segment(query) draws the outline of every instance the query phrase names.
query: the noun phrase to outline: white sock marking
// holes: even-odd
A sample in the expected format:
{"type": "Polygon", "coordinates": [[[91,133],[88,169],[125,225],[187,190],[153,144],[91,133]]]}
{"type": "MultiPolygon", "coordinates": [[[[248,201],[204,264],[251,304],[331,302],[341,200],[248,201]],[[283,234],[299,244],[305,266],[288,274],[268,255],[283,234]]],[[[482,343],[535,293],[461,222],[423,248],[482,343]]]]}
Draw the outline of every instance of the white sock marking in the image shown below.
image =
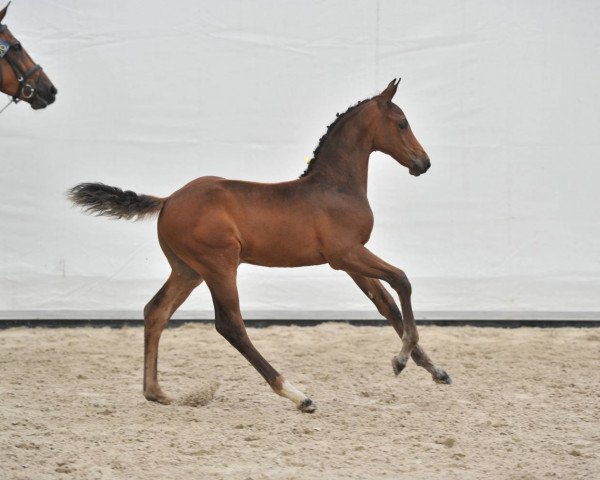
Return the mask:
{"type": "Polygon", "coordinates": [[[305,400],[308,398],[305,394],[296,388],[289,382],[285,380],[282,385],[281,391],[276,393],[291,400],[298,406],[305,400]]]}

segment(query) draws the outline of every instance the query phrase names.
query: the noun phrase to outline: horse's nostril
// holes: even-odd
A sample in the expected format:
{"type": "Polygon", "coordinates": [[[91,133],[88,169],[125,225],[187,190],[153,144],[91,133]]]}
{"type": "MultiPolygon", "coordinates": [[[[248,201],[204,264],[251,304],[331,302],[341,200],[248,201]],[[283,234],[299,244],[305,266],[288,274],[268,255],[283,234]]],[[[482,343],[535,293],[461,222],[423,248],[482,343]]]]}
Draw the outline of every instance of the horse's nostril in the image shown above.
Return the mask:
{"type": "Polygon", "coordinates": [[[429,157],[426,154],[425,156],[421,156],[414,158],[413,162],[414,164],[414,169],[418,170],[420,173],[424,173],[430,168],[431,164],[429,157]]]}
{"type": "Polygon", "coordinates": [[[57,93],[57,89],[53,86],[51,86],[50,91],[52,95],[56,95],[57,93]]]}

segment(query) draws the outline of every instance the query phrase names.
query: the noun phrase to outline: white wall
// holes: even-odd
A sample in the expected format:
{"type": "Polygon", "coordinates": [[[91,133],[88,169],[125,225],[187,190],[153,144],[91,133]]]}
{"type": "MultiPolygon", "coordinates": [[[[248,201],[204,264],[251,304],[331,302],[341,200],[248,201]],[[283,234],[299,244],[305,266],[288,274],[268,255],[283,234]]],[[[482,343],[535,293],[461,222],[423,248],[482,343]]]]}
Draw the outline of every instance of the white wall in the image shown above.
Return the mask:
{"type": "MultiPolygon", "coordinates": [[[[403,78],[395,101],[404,108],[416,134],[432,158],[433,168],[417,179],[387,156],[372,155],[369,188],[376,221],[370,249],[407,271],[413,283],[416,311],[600,311],[600,126],[598,82],[600,75],[600,3],[592,1],[403,1],[253,2],[141,1],[16,1],[11,6],[5,22],[60,89],[55,105],[36,113],[23,104],[10,107],[0,118],[0,308],[7,316],[45,316],[70,310],[87,317],[139,311],[168,276],[168,266],[157,244],[154,222],[132,223],[85,217],[67,203],[62,192],[80,181],[100,181],[150,194],[167,195],[195,177],[209,174],[274,183],[298,176],[327,124],[349,105],[378,92],[396,75],[403,78]]],[[[323,267],[283,270],[241,266],[240,287],[243,311],[304,312],[311,310],[373,311],[370,303],[344,274],[323,267]]],[[[213,308],[205,287],[201,287],[182,308],[189,312],[213,308]]]]}

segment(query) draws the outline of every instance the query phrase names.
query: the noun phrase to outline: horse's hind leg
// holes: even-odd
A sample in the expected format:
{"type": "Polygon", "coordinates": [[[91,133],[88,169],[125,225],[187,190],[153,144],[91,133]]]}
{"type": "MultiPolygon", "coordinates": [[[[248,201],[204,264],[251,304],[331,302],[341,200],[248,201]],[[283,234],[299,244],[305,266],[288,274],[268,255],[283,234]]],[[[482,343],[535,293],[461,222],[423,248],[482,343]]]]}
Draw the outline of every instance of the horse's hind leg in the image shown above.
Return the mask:
{"type": "Polygon", "coordinates": [[[173,270],[169,278],[144,309],[144,320],[145,324],[144,335],[144,371],[143,392],[146,399],[169,405],[171,401],[168,396],[163,393],[159,385],[157,377],[157,369],[158,347],[161,334],[175,311],[186,299],[196,286],[200,284],[202,279],[192,271],[183,273],[179,271],[173,270]]]}
{"type": "Polygon", "coordinates": [[[206,281],[212,295],[215,311],[215,325],[218,332],[249,361],[277,394],[287,398],[294,402],[298,409],[304,412],[311,413],[315,411],[316,406],[311,399],[292,385],[268,363],[256,349],[249,338],[240,312],[235,270],[225,273],[221,270],[218,275],[207,276],[206,281]]]}
{"type": "MultiPolygon", "coordinates": [[[[354,274],[350,274],[351,278],[376,306],[380,314],[384,316],[392,325],[401,339],[403,332],[402,315],[393,298],[379,280],[354,274]]],[[[410,355],[417,365],[421,366],[431,374],[434,381],[438,383],[451,384],[452,380],[445,370],[433,364],[428,356],[421,347],[417,344],[410,355]]],[[[401,372],[396,369],[396,356],[393,361],[394,370],[397,376],[401,372]]]]}

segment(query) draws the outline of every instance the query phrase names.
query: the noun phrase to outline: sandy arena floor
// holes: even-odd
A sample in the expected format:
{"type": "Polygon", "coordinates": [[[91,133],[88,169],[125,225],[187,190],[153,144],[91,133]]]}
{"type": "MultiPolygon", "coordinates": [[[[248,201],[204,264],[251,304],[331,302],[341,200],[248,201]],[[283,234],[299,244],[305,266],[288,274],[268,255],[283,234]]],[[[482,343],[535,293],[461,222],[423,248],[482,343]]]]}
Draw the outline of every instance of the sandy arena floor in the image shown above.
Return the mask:
{"type": "Polygon", "coordinates": [[[298,413],[292,403],[273,394],[252,367],[209,326],[189,325],[166,331],[160,348],[159,371],[163,389],[179,402],[169,407],[146,402],[141,394],[142,328],[14,329],[0,331],[0,478],[5,479],[304,479],[497,479],[600,478],[600,329],[482,329],[463,327],[421,327],[422,346],[454,378],[453,386],[435,385],[426,372],[412,362],[398,378],[393,375],[390,361],[401,345],[390,327],[355,327],[331,323],[312,328],[282,327],[249,330],[256,345],[271,362],[319,405],[314,415],[298,413]],[[189,406],[201,399],[209,402],[202,406],[189,406]]]}

